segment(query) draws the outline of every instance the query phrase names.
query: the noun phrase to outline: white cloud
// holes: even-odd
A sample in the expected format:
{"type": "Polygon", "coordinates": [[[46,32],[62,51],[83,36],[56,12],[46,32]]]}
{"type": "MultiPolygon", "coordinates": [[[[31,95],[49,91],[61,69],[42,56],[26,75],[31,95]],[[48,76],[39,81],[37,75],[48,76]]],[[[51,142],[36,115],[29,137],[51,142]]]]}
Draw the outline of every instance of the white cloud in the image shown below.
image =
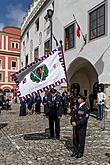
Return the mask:
{"type": "Polygon", "coordinates": [[[1,23],[0,21],[0,30],[1,32],[4,26],[4,23],[1,23]]]}
{"type": "Polygon", "coordinates": [[[16,6],[12,5],[9,5],[7,8],[7,12],[6,17],[10,19],[10,25],[19,26],[19,28],[21,24],[24,16],[25,16],[26,12],[24,10],[23,12],[22,5],[23,4],[17,4],[16,6]]]}

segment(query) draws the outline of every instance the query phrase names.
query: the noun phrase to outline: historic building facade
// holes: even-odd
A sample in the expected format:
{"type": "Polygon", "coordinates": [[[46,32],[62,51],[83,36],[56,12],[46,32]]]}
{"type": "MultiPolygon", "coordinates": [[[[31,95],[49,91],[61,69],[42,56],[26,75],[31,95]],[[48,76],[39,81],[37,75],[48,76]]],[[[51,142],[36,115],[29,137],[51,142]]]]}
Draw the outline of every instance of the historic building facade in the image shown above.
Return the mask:
{"type": "Polygon", "coordinates": [[[13,80],[12,79],[11,75],[13,74],[20,69],[20,35],[21,31],[20,28],[14,27],[4,27],[2,32],[1,30],[0,33],[0,91],[9,91],[15,93],[16,86],[13,80]]]}
{"type": "MultiPolygon", "coordinates": [[[[104,84],[105,91],[107,95],[107,105],[110,106],[110,69],[109,65],[110,59],[110,0],[84,0],[80,1],[72,0],[61,0],[63,1],[55,0],[34,0],[30,7],[26,16],[23,21],[22,25],[21,36],[22,41],[21,44],[21,62],[23,67],[37,58],[43,55],[48,52],[49,48],[50,36],[50,24],[49,20],[47,16],[47,10],[51,8],[54,12],[52,17],[53,29],[53,33],[55,37],[58,41],[61,40],[63,41],[65,59],[68,79],[69,84],[70,88],[79,88],[81,92],[84,92],[88,97],[91,92],[93,93],[97,82],[104,84]],[[80,27],[80,29],[83,35],[84,36],[80,35],[80,39],[76,34],[77,27],[76,20],[80,27]],[[85,44],[84,38],[87,40],[85,44]]],[[[52,47],[55,48],[55,41],[53,37],[52,47]]]]}

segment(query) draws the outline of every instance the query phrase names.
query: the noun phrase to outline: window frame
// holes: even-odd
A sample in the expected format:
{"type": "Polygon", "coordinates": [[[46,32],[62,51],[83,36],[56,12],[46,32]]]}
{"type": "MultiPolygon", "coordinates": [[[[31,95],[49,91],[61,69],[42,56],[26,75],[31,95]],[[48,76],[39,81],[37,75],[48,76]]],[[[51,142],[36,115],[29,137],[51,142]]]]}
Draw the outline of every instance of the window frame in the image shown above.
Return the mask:
{"type": "Polygon", "coordinates": [[[12,75],[15,73],[11,73],[10,76],[10,82],[14,82],[12,75]]]}
{"type": "Polygon", "coordinates": [[[44,49],[44,53],[45,55],[50,53],[51,52],[50,45],[50,38],[44,42],[44,49]],[[46,51],[45,50],[46,50],[45,47],[45,46],[48,41],[49,43],[49,47],[48,51],[46,51]]]}
{"type": "MultiPolygon", "coordinates": [[[[76,29],[75,22],[73,22],[69,24],[64,28],[64,50],[67,51],[71,49],[74,49],[75,47],[75,31],[76,29]],[[67,49],[66,47],[66,30],[70,28],[72,25],[73,27],[73,39],[72,43],[73,41],[73,46],[71,48],[69,45],[67,49]]],[[[70,36],[69,35],[69,37],[70,37],[70,36]]]]}
{"type": "Polygon", "coordinates": [[[39,46],[35,48],[34,51],[34,60],[40,59],[39,58],[39,46]],[[37,49],[38,53],[38,57],[36,59],[35,55],[35,52],[37,49]]]}
{"type": "Polygon", "coordinates": [[[12,60],[11,63],[11,68],[17,68],[16,67],[17,67],[17,62],[14,60],[12,60]],[[12,65],[13,61],[14,62],[16,63],[16,66],[14,67],[12,65]]]}
{"type": "Polygon", "coordinates": [[[18,49],[19,49],[19,43],[17,42],[11,42],[11,48],[18,49]],[[18,45],[18,47],[15,46],[18,45]],[[14,47],[13,48],[13,46],[14,46],[14,47]]]}
{"type": "Polygon", "coordinates": [[[89,25],[88,32],[88,37],[89,41],[91,41],[99,38],[103,36],[107,35],[107,28],[108,24],[106,23],[108,23],[107,19],[109,18],[105,18],[109,15],[108,14],[107,2],[105,1],[101,3],[96,6],[89,11],[88,12],[88,21],[89,25]],[[91,16],[90,15],[96,11],[96,15],[97,14],[95,18],[97,18],[93,20],[96,20],[97,24],[96,22],[96,28],[93,29],[91,27],[91,16]],[[104,7],[104,15],[99,16],[97,13],[98,13],[100,9],[103,5],[104,7]],[[99,25],[99,22],[100,18],[101,18],[104,17],[104,24],[103,25],[99,25]],[[101,27],[104,26],[104,33],[103,34],[99,34],[100,32],[99,33],[100,29],[99,28],[101,27]],[[95,30],[96,29],[96,35],[97,36],[93,37],[91,35],[92,30],[95,30]]]}
{"type": "Polygon", "coordinates": [[[26,34],[27,42],[29,41],[29,32],[28,30],[26,34]]]}
{"type": "Polygon", "coordinates": [[[0,72],[1,76],[1,78],[0,82],[4,81],[3,80],[3,74],[4,73],[0,72]]]}
{"type": "Polygon", "coordinates": [[[16,49],[19,49],[19,43],[16,42],[15,45],[16,43],[16,49]],[[18,44],[18,48],[17,46],[18,44]]]}
{"type": "Polygon", "coordinates": [[[37,20],[35,21],[36,29],[37,33],[38,32],[40,27],[38,26],[40,25],[39,22],[39,18],[37,18],[37,20]]]}
{"type": "Polygon", "coordinates": [[[13,42],[11,42],[11,48],[15,48],[15,43],[13,42]]]}
{"type": "Polygon", "coordinates": [[[0,69],[2,69],[2,59],[0,59],[1,63],[0,61],[1,66],[0,64],[0,69]]]}
{"type": "Polygon", "coordinates": [[[28,54],[26,54],[25,59],[25,65],[26,67],[29,63],[29,58],[28,54]]]}

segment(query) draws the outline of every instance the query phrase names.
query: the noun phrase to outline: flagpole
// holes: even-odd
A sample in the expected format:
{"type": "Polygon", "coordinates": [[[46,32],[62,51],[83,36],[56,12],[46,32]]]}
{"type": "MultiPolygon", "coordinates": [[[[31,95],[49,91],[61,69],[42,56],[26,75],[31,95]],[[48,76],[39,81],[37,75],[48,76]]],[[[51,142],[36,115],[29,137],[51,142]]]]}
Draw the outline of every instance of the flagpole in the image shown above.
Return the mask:
{"type": "Polygon", "coordinates": [[[65,61],[63,49],[62,40],[59,41],[62,53],[62,56],[64,64],[64,69],[66,77],[67,83],[67,90],[69,93],[69,84],[67,74],[65,61]]]}
{"type": "MultiPolygon", "coordinates": [[[[80,28],[81,34],[86,45],[86,39],[81,29],[82,28],[80,28]]],[[[78,27],[79,26],[80,27],[76,19],[75,15],[73,13],[73,17],[78,27]]]]}

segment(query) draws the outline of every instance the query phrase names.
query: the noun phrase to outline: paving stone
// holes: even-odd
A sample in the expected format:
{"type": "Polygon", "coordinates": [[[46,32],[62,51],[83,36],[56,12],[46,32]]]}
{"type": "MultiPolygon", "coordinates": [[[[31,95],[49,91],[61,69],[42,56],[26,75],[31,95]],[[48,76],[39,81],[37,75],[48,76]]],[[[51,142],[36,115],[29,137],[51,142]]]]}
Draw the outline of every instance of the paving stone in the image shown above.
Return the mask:
{"type": "Polygon", "coordinates": [[[28,115],[24,117],[19,117],[19,103],[13,106],[12,111],[2,111],[0,118],[0,122],[2,125],[0,128],[0,165],[29,165],[27,164],[34,165],[109,165],[110,157],[109,158],[110,152],[110,121],[106,119],[106,129],[103,131],[101,128],[101,123],[94,118],[90,116],[87,131],[85,150],[84,157],[80,159],[71,158],[70,156],[72,152],[73,147],[72,140],[72,129],[70,123],[70,118],[67,119],[65,116],[62,117],[61,122],[61,140],[48,140],[48,120],[43,114],[39,115],[28,115]]]}

